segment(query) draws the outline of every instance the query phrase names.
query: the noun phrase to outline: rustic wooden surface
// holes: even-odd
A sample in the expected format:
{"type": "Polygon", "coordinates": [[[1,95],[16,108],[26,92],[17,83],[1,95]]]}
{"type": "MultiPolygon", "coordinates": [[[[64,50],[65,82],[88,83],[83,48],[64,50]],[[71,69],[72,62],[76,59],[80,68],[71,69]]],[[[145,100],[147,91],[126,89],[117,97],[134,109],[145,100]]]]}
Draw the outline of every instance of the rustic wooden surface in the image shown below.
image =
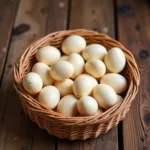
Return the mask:
{"type": "Polygon", "coordinates": [[[1,78],[3,71],[5,63],[8,50],[11,35],[11,31],[13,26],[13,24],[15,17],[16,10],[18,2],[18,0],[8,1],[10,0],[1,0],[0,3],[0,34],[1,32],[0,41],[0,80],[1,82],[1,78]]]}
{"type": "Polygon", "coordinates": [[[140,72],[141,78],[141,85],[140,83],[139,91],[133,104],[130,111],[123,122],[123,136],[124,150],[150,150],[150,65],[149,67],[150,61],[150,30],[149,26],[150,22],[150,2],[145,0],[131,0],[133,1],[128,0],[124,1],[125,0],[118,0],[117,6],[118,24],[118,35],[119,39],[134,55],[137,61],[140,72]]]}
{"type": "Polygon", "coordinates": [[[150,66],[149,68],[150,60],[150,26],[149,28],[150,20],[150,4],[149,0],[71,0],[1,0],[0,5],[0,82],[0,150],[150,150],[150,94],[150,66]],[[138,64],[141,76],[141,83],[138,94],[135,101],[134,101],[130,111],[122,123],[120,123],[119,127],[112,129],[106,134],[102,135],[95,139],[90,139],[83,141],[78,140],[74,141],[70,141],[66,139],[59,139],[53,136],[49,135],[46,131],[41,129],[35,124],[30,121],[28,116],[24,114],[19,99],[13,87],[12,72],[14,63],[28,45],[37,39],[51,32],[67,29],[75,29],[78,28],[84,28],[107,34],[123,43],[134,55],[138,64]]]}

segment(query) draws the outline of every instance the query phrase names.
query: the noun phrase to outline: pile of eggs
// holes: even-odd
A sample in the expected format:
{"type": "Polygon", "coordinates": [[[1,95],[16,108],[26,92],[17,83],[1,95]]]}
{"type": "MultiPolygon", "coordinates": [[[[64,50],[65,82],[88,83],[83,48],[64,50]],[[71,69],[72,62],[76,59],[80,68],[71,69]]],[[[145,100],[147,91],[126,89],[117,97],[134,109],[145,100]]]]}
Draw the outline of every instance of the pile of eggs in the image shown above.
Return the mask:
{"type": "Polygon", "coordinates": [[[47,106],[48,108],[58,112],[66,116],[83,116],[98,115],[102,113],[103,111],[108,109],[117,103],[122,101],[123,97],[119,95],[126,91],[127,87],[127,82],[126,78],[119,73],[123,71],[126,63],[126,59],[124,53],[120,48],[114,47],[108,50],[101,44],[91,44],[87,45],[86,40],[82,37],[77,35],[73,35],[66,38],[62,43],[61,48],[64,54],[62,57],[59,50],[55,47],[51,46],[47,46],[39,48],[36,54],[36,59],[37,61],[32,68],[32,72],[30,72],[24,76],[23,81],[23,86],[26,91],[30,94],[36,97],[38,101],[42,104],[47,106]]]}

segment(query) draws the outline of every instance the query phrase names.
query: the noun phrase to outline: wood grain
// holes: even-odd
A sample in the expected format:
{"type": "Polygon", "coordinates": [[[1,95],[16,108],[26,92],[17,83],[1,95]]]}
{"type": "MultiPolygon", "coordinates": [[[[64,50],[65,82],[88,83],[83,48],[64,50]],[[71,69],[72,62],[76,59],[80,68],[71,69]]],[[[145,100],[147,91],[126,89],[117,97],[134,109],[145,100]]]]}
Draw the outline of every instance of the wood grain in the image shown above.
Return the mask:
{"type": "Polygon", "coordinates": [[[127,48],[131,50],[135,57],[139,68],[141,77],[141,81],[138,94],[136,98],[131,107],[130,111],[123,122],[123,140],[124,150],[149,150],[150,148],[150,66],[149,68],[150,60],[150,41],[149,43],[150,35],[150,30],[149,26],[150,22],[150,5],[149,1],[143,0],[131,0],[133,1],[128,0],[124,1],[125,0],[117,0],[117,4],[118,26],[118,33],[119,39],[127,48]]]}
{"type": "Polygon", "coordinates": [[[83,1],[77,0],[72,0],[71,7],[70,17],[70,21],[69,25],[70,29],[76,29],[81,28],[88,29],[103,33],[107,34],[112,37],[114,38],[115,37],[114,22],[114,12],[113,1],[107,0],[92,0],[94,1],[88,0],[81,0],[83,1]],[[107,10],[107,14],[106,12],[107,10]]]}
{"type": "MultiPolygon", "coordinates": [[[[0,104],[0,149],[3,150],[31,150],[33,145],[38,138],[36,136],[35,141],[33,140],[34,134],[37,135],[37,134],[42,135],[36,130],[37,126],[29,120],[29,118],[23,113],[19,98],[15,92],[14,88],[13,87],[13,82],[12,75],[13,65],[17,59],[27,47],[30,44],[37,39],[45,35],[47,19],[47,16],[41,12],[43,8],[47,7],[47,1],[39,0],[38,1],[34,0],[21,0],[15,21],[11,43],[7,61],[5,69],[1,87],[0,92],[1,97],[0,104]],[[34,133],[37,132],[36,134],[34,133]]],[[[55,147],[55,140],[51,135],[51,138],[49,134],[49,138],[47,138],[47,146],[55,147]]],[[[46,141],[40,141],[41,145],[46,141]]]]}
{"type": "MultiPolygon", "coordinates": [[[[83,28],[105,33],[113,37],[115,36],[114,29],[113,3],[109,0],[100,0],[102,1],[96,0],[92,0],[94,1],[88,0],[72,0],[71,6],[70,10],[71,10],[69,18],[70,22],[69,23],[70,30],[71,29],[83,28]],[[107,10],[107,13],[104,12],[107,10]]],[[[101,135],[95,139],[90,139],[83,141],[78,140],[74,141],[71,141],[63,139],[58,139],[57,146],[58,150],[107,150],[111,150],[109,149],[117,150],[118,148],[118,135],[117,128],[113,128],[115,129],[110,130],[107,134],[101,135]]]]}
{"type": "Polygon", "coordinates": [[[117,129],[111,129],[107,134],[101,135],[98,137],[94,139],[88,139],[84,141],[80,140],[71,141],[66,139],[59,139],[58,142],[58,146],[57,144],[58,150],[112,150],[110,149],[118,150],[117,133],[117,129]]]}
{"type": "Polygon", "coordinates": [[[0,37],[0,82],[1,80],[1,79],[4,67],[7,54],[8,47],[13,24],[15,15],[18,2],[18,0],[11,0],[13,1],[7,0],[1,0],[0,3],[0,34],[1,32],[0,37]]]}
{"type": "Polygon", "coordinates": [[[56,142],[55,144],[56,138],[53,136],[49,135],[46,131],[41,129],[36,125],[36,127],[34,129],[34,135],[32,147],[32,150],[55,150],[55,146],[56,142]]]}
{"type": "Polygon", "coordinates": [[[61,30],[65,30],[67,26],[67,22],[68,8],[68,0],[50,0],[48,4],[47,13],[48,16],[47,21],[47,25],[46,30],[47,28],[46,32],[47,34],[53,32],[61,30]]]}

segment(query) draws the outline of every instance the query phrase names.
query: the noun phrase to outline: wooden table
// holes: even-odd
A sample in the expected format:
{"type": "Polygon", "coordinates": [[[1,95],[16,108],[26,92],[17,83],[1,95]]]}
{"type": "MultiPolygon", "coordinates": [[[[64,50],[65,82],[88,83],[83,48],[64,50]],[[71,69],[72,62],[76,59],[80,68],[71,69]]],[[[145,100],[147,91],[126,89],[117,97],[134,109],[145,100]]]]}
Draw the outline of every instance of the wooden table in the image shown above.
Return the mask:
{"type": "Polygon", "coordinates": [[[0,87],[0,150],[150,150],[150,66],[149,68],[150,60],[150,4],[149,0],[70,0],[0,0],[0,87]],[[120,122],[119,126],[110,130],[107,134],[101,135],[95,139],[90,139],[83,141],[78,140],[74,141],[70,141],[65,139],[59,139],[50,135],[45,131],[41,129],[35,124],[31,122],[28,116],[24,114],[18,97],[13,87],[12,72],[14,63],[28,45],[37,39],[47,34],[58,30],[71,29],[75,29],[77,28],[84,28],[107,34],[123,43],[127,48],[131,50],[137,61],[141,76],[141,82],[138,93],[134,102],[133,103],[131,108],[124,121],[120,122]]]}

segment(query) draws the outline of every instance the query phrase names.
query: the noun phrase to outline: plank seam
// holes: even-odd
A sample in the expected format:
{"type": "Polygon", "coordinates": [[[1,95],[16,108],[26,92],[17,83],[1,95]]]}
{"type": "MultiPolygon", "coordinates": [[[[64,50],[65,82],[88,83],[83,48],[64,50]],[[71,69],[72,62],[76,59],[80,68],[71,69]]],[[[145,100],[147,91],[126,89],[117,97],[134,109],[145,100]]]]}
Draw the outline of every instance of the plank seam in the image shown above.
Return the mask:
{"type": "MultiPolygon", "coordinates": [[[[114,35],[116,40],[120,39],[119,38],[118,31],[118,15],[117,4],[117,0],[114,0],[113,5],[114,3],[114,27],[115,33],[114,31],[115,35],[114,35]]],[[[122,133],[123,129],[122,120],[118,125],[117,129],[118,131],[118,150],[123,150],[123,131],[122,133]]]]}
{"type": "Polygon", "coordinates": [[[67,31],[70,27],[70,22],[71,14],[71,10],[72,0],[68,0],[68,6],[67,19],[67,31]]]}
{"type": "Polygon", "coordinates": [[[55,137],[55,150],[58,150],[58,139],[59,138],[55,137]]]}
{"type": "Polygon", "coordinates": [[[117,0],[114,0],[114,4],[113,2],[114,6],[114,27],[115,33],[114,31],[115,35],[115,39],[118,40],[119,39],[118,32],[118,17],[117,13],[118,15],[117,6],[117,0]]]}

